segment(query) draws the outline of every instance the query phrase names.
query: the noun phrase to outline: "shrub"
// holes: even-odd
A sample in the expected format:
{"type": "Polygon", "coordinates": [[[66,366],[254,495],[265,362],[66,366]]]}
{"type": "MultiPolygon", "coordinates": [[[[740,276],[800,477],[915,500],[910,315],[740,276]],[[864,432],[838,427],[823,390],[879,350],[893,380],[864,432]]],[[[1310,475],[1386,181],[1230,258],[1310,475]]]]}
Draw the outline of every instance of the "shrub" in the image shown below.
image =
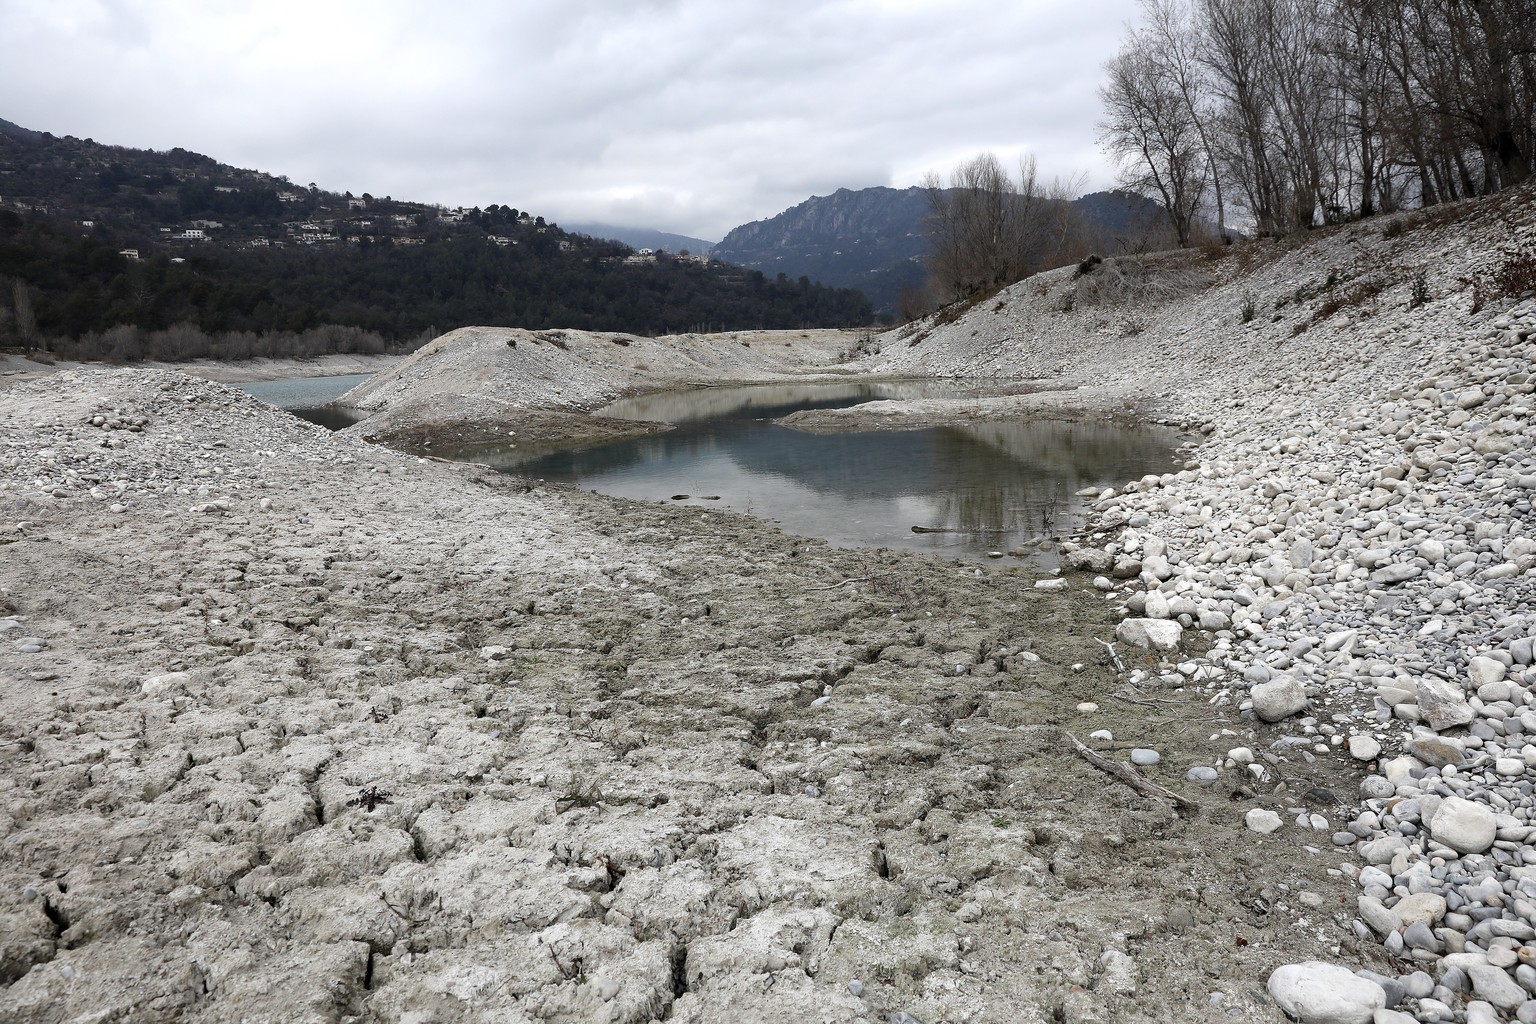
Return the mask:
{"type": "Polygon", "coordinates": [[[1244,293],[1243,300],[1240,310],[1240,322],[1245,324],[1255,320],[1257,309],[1257,302],[1256,297],[1253,292],[1249,291],[1244,293]]]}
{"type": "Polygon", "coordinates": [[[1415,276],[1410,289],[1410,306],[1416,308],[1424,305],[1430,300],[1430,292],[1427,280],[1427,271],[1421,268],[1415,276]]]}
{"type": "Polygon", "coordinates": [[[1502,252],[1502,260],[1491,276],[1491,283],[1494,299],[1518,298],[1529,292],[1536,291],[1536,255],[1523,250],[1506,249],[1502,252]]]}

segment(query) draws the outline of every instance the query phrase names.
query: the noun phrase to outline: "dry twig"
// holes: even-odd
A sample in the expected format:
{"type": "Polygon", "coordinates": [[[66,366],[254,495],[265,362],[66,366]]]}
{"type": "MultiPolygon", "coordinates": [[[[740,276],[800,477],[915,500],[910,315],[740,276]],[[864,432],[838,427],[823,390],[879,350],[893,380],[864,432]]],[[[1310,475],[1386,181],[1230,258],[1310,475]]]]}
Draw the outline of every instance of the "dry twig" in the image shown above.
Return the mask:
{"type": "Polygon", "coordinates": [[[1063,729],[1063,733],[1083,759],[1095,767],[1121,780],[1142,795],[1171,801],[1179,810],[1192,812],[1200,810],[1197,803],[1153,783],[1143,777],[1129,765],[1109,760],[1089,749],[1070,732],[1063,729]]]}

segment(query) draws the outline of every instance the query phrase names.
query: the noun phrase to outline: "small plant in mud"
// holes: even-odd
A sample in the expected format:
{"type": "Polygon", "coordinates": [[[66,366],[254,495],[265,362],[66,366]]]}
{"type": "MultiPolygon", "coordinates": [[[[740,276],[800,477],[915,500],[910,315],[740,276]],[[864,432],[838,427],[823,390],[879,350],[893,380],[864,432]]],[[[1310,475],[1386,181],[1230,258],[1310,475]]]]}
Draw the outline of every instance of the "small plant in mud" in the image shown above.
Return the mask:
{"type": "Polygon", "coordinates": [[[1430,292],[1427,280],[1427,271],[1421,268],[1415,276],[1410,288],[1410,306],[1416,308],[1427,304],[1430,298],[1430,292]]]}
{"type": "Polygon", "coordinates": [[[366,811],[371,812],[381,805],[392,802],[391,794],[381,790],[376,786],[370,786],[360,789],[358,796],[348,801],[346,806],[353,807],[363,807],[366,811]]]}
{"type": "Polygon", "coordinates": [[[579,984],[583,983],[586,978],[584,971],[584,959],[580,956],[562,956],[552,943],[548,948],[549,955],[556,968],[564,979],[579,984]]]}
{"type": "Polygon", "coordinates": [[[595,783],[584,787],[574,787],[562,796],[556,798],[555,802],[556,814],[562,814],[576,807],[586,808],[600,806],[604,799],[604,795],[595,783]]]}
{"type": "Polygon", "coordinates": [[[992,818],[992,827],[1001,829],[1011,826],[1012,822],[1008,817],[1002,816],[992,818]]]}

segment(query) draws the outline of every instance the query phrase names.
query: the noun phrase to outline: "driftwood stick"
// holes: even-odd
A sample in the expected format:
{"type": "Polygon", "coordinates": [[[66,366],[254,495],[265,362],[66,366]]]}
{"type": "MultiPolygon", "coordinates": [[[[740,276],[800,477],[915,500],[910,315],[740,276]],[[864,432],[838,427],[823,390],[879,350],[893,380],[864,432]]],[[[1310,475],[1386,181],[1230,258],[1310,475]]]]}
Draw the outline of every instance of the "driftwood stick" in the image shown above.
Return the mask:
{"type": "Polygon", "coordinates": [[[1127,670],[1122,660],[1119,656],[1113,644],[1094,637],[1095,641],[1105,647],[1119,674],[1126,674],[1127,670]]]}
{"type": "Polygon", "coordinates": [[[804,592],[810,592],[834,590],[853,583],[869,582],[872,577],[860,577],[858,578],[849,578],[844,580],[839,583],[828,586],[808,587],[803,589],[804,592]]]}
{"type": "Polygon", "coordinates": [[[1200,807],[1197,803],[1150,782],[1143,777],[1129,765],[1109,760],[1089,749],[1070,732],[1063,730],[1063,734],[1072,744],[1080,756],[1093,766],[1121,780],[1142,795],[1171,801],[1179,810],[1198,811],[1200,807]]]}

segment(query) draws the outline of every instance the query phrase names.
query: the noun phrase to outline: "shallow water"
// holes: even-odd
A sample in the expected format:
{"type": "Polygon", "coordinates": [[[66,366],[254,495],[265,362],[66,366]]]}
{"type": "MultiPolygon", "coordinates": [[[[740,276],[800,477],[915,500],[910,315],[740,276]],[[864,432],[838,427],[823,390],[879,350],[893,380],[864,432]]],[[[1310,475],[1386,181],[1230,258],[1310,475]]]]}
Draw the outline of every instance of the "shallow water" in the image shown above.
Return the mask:
{"type": "Polygon", "coordinates": [[[835,545],[903,548],[985,560],[991,552],[1023,549],[1035,565],[1054,566],[1054,550],[1040,540],[1080,530],[1086,505],[1075,493],[1089,486],[1111,486],[1175,468],[1176,432],[1160,427],[1129,429],[1094,423],[996,422],[915,430],[815,435],[769,422],[799,409],[843,407],[885,398],[941,397],[979,393],[976,388],[941,382],[878,384],[864,382],[716,388],[624,400],[599,413],[675,423],[674,430],[659,435],[565,451],[524,453],[512,445],[436,452],[486,463],[504,471],[635,499],[734,509],[776,523],[791,533],[824,538],[835,545]],[[913,526],[942,532],[916,534],[913,526]]]}
{"type": "Polygon", "coordinates": [[[263,381],[237,382],[232,385],[271,405],[288,411],[302,418],[334,430],[345,428],[358,421],[361,417],[353,413],[330,408],[325,405],[360,384],[372,378],[373,374],[353,374],[263,381]]]}
{"type": "Polygon", "coordinates": [[[232,385],[273,406],[287,410],[306,409],[325,405],[359,384],[372,378],[373,374],[357,374],[296,378],[261,381],[237,382],[232,385]]]}

